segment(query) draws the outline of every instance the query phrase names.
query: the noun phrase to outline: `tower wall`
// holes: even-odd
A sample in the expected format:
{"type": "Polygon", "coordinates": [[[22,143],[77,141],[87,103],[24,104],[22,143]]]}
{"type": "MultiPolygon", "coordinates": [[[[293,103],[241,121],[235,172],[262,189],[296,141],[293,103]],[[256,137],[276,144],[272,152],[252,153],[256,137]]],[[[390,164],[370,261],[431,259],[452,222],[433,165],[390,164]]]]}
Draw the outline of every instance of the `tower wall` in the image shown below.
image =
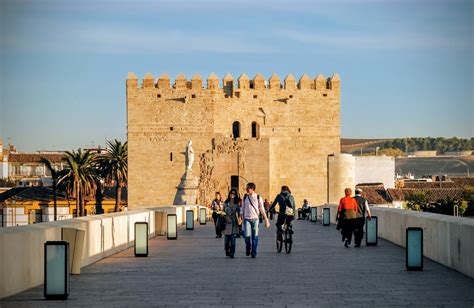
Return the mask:
{"type": "MultiPolygon", "coordinates": [[[[278,88],[279,77],[272,76],[271,82],[265,83],[259,75],[247,84],[248,77],[244,74],[235,82],[230,75],[226,75],[225,89],[213,73],[209,78],[207,88],[203,87],[198,74],[189,82],[181,75],[172,88],[168,76],[164,75],[150,85],[150,74],[140,84],[135,75],[129,74],[127,81],[127,100],[129,159],[129,207],[133,208],[173,203],[180,177],[184,174],[184,149],[188,140],[192,140],[195,153],[194,174],[200,177],[202,191],[199,203],[207,203],[212,195],[212,190],[227,190],[230,186],[230,177],[238,174],[241,194],[247,181],[256,182],[258,193],[272,201],[282,185],[289,185],[299,205],[305,198],[314,204],[326,202],[328,173],[327,155],[340,152],[340,83],[338,74],[327,80],[326,87],[321,88],[321,77],[311,81],[306,75],[298,84],[290,74],[278,88]],[[240,122],[240,138],[233,140],[233,122],[240,122]],[[252,125],[256,125],[257,136],[252,138],[252,125]]],[[[220,191],[225,196],[227,191],[220,191]]]]}

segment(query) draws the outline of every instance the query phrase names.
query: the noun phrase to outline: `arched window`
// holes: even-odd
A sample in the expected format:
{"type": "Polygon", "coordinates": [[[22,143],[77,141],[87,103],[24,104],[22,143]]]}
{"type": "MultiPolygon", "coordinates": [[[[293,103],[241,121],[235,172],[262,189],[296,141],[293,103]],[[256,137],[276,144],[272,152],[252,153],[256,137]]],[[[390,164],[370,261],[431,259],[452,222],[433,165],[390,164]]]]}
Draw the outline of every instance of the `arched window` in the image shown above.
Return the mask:
{"type": "Polygon", "coordinates": [[[233,122],[232,126],[233,138],[240,138],[241,136],[241,127],[240,122],[236,121],[234,122],[233,122]]]}
{"type": "Polygon", "coordinates": [[[259,138],[259,125],[256,121],[252,122],[251,130],[252,132],[252,138],[259,138]]]}

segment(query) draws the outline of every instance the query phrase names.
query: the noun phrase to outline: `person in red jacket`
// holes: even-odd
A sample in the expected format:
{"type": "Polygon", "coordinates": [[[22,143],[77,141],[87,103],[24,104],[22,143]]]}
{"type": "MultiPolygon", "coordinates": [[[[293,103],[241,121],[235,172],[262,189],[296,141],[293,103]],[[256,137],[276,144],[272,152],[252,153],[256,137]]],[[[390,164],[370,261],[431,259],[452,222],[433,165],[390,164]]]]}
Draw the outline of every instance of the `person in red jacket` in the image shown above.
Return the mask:
{"type": "Polygon", "coordinates": [[[354,225],[356,217],[358,207],[357,202],[351,195],[353,191],[349,188],[345,188],[345,197],[341,198],[339,203],[338,210],[337,219],[340,220],[342,219],[342,239],[345,247],[350,247],[354,225]]]}

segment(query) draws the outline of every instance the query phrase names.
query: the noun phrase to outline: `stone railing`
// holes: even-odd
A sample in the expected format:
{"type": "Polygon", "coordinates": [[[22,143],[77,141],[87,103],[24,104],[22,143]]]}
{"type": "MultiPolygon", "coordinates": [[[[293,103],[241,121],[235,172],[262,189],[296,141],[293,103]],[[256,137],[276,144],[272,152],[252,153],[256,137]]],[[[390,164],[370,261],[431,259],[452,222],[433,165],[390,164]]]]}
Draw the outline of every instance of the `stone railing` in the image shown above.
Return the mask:
{"type": "MultiPolygon", "coordinates": [[[[437,214],[419,212],[390,208],[375,207],[371,207],[372,215],[378,217],[378,236],[403,247],[406,247],[406,228],[411,227],[420,227],[424,229],[423,246],[423,253],[425,257],[437,262],[473,278],[474,278],[474,219],[437,214]]],[[[335,223],[337,209],[337,205],[322,205],[318,208],[329,207],[331,214],[331,223],[335,223]]],[[[317,214],[322,214],[319,210],[317,214]]]]}
{"type": "Polygon", "coordinates": [[[41,223],[18,227],[0,228],[0,298],[5,297],[42,284],[44,280],[44,242],[49,241],[61,240],[61,228],[65,227],[85,230],[84,248],[82,258],[82,268],[106,257],[133,246],[134,240],[134,223],[140,221],[145,221],[149,223],[149,238],[164,234],[166,229],[166,214],[176,214],[178,225],[185,223],[185,210],[193,209],[197,218],[197,206],[165,206],[161,207],[151,207],[146,209],[77,218],[53,222],[41,223]]]}

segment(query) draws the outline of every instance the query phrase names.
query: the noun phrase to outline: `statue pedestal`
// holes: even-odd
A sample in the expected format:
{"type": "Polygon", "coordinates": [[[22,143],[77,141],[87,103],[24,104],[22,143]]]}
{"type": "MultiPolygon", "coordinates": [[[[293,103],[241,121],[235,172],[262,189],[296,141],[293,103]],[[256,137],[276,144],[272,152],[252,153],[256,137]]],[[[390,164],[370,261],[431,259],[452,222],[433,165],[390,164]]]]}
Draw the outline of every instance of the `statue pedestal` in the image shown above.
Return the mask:
{"type": "Polygon", "coordinates": [[[175,195],[174,205],[195,205],[196,203],[198,191],[198,180],[193,174],[192,170],[187,170],[181,178],[180,184],[178,185],[177,190],[176,197],[175,195]]]}

